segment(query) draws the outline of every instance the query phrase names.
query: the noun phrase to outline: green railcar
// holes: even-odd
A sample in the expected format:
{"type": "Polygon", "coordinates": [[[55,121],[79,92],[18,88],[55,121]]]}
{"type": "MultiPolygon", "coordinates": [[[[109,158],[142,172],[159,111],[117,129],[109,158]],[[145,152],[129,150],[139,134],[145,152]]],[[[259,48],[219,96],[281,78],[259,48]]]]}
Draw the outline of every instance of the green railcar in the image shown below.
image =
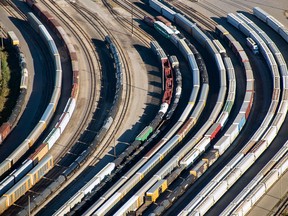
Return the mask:
{"type": "Polygon", "coordinates": [[[136,138],[136,140],[140,141],[144,141],[147,140],[147,139],[152,132],[153,132],[153,128],[150,126],[146,126],[136,138]]]}

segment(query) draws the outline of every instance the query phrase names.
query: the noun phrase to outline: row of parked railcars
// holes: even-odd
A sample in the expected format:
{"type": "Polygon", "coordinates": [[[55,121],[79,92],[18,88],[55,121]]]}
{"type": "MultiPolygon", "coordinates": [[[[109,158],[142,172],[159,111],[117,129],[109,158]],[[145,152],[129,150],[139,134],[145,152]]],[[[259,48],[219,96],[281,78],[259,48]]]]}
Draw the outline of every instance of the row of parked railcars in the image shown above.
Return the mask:
{"type": "MultiPolygon", "coordinates": [[[[121,197],[125,195],[130,189],[132,187],[135,185],[157,164],[177,145],[188,132],[188,130],[184,130],[180,132],[172,137],[177,130],[183,123],[188,116],[190,112],[190,107],[184,111],[189,113],[183,113],[178,122],[173,127],[164,137],[161,141],[154,146],[152,150],[151,150],[133,167],[131,172],[127,173],[128,175],[124,175],[122,178],[128,179],[131,173],[136,173],[136,175],[133,175],[131,179],[129,179],[126,183],[120,181],[116,183],[118,188],[124,183],[124,184],[110,199],[107,195],[107,202],[102,205],[95,213],[100,215],[107,213],[113,206],[113,205],[119,201],[121,197]],[[175,127],[179,127],[176,129],[175,131],[175,127]]],[[[193,79],[193,85],[197,87],[193,89],[191,95],[195,93],[195,89],[198,93],[200,86],[199,79],[193,79]]],[[[192,108],[196,101],[197,93],[195,98],[190,96],[192,103],[188,105],[192,108]]],[[[199,111],[193,114],[200,115],[202,110],[201,107],[195,108],[199,111]]],[[[199,75],[199,70],[197,69],[197,65],[193,65],[195,74],[198,73],[199,75]]],[[[192,51],[186,46],[187,50],[185,54],[186,55],[192,51]]],[[[193,127],[193,119],[192,124],[188,124],[183,127],[193,127]]],[[[202,100],[202,104],[206,104],[202,100]]],[[[195,117],[190,118],[196,118],[195,117]]]]}
{"type": "Polygon", "coordinates": [[[274,156],[269,163],[267,163],[253,179],[239,194],[224,210],[221,214],[221,216],[230,215],[228,214],[235,215],[244,216],[256,203],[270,188],[286,171],[288,168],[288,157],[287,153],[288,149],[288,142],[286,142],[278,152],[274,156]]]}
{"type": "MultiPolygon", "coordinates": [[[[55,80],[59,80],[54,85],[54,90],[49,104],[36,127],[33,130],[25,141],[17,148],[15,152],[13,152],[11,158],[11,162],[15,163],[34,143],[44,130],[51,119],[53,115],[60,97],[62,77],[62,71],[60,57],[58,51],[54,42],[50,35],[46,29],[43,25],[39,25],[37,29],[40,35],[43,39],[48,47],[49,47],[50,53],[54,62],[55,70],[55,80]]],[[[18,170],[15,171],[2,181],[0,187],[1,185],[0,193],[1,195],[5,193],[10,187],[14,188],[18,186],[18,182],[29,170],[33,168],[34,164],[33,159],[27,159],[18,170]],[[13,187],[12,186],[15,184],[15,186],[13,187]]],[[[30,189],[28,186],[32,186],[32,184],[28,184],[26,189],[26,191],[30,189]]],[[[24,187],[21,184],[20,187],[24,187]]]]}
{"type": "MultiPolygon", "coordinates": [[[[192,33],[191,29],[195,27],[196,31],[194,31],[194,36],[196,39],[197,37],[200,42],[200,44],[202,44],[208,49],[211,54],[213,54],[216,52],[223,52],[223,49],[218,51],[216,49],[212,44],[211,46],[212,43],[205,34],[201,32],[201,30],[197,28],[195,24],[192,23],[181,15],[179,14],[180,19],[181,20],[176,23],[180,24],[181,27],[190,33],[192,33]]],[[[176,46],[178,36],[174,35],[171,36],[171,40],[176,46]],[[173,41],[172,39],[173,37],[173,41]]],[[[224,89],[220,91],[220,99],[224,100],[225,94],[224,87],[224,89]]],[[[215,135],[219,130],[219,126],[213,125],[212,128],[215,128],[215,135]]],[[[227,119],[228,115],[223,115],[225,116],[220,118],[225,122],[227,119]]],[[[226,85],[226,79],[224,78],[225,79],[220,81],[226,85]]],[[[231,93],[230,95],[230,99],[234,95],[235,98],[235,93],[231,93]]],[[[228,105],[227,107],[230,112],[231,106],[230,104],[230,106],[228,105]]],[[[220,102],[218,108],[219,106],[221,110],[221,104],[220,102]]],[[[231,100],[227,102],[229,103],[230,102],[231,104],[231,100]]],[[[219,76],[221,77],[225,77],[226,76],[219,76]]],[[[159,4],[161,5],[160,7],[162,7],[160,2],[159,4]]],[[[211,135],[212,135],[213,138],[213,132],[211,135]]],[[[218,58],[216,59],[219,59],[219,55],[218,58]]],[[[177,13],[176,17],[178,15],[177,13]]],[[[161,11],[160,9],[159,12],[161,11]]],[[[225,74],[225,69],[224,72],[225,74]]]]}
{"type": "MultiPolygon", "coordinates": [[[[42,172],[43,168],[41,167],[45,156],[63,132],[69,121],[75,108],[76,104],[76,100],[78,95],[79,75],[78,62],[77,55],[75,49],[68,36],[64,30],[54,18],[41,8],[37,5],[35,5],[30,2],[33,9],[46,22],[48,22],[47,16],[49,15],[49,23],[53,30],[64,43],[68,53],[71,60],[72,69],[73,73],[73,80],[72,87],[71,96],[68,101],[65,108],[56,125],[49,134],[44,141],[27,160],[23,162],[22,166],[17,170],[12,173],[7,177],[6,182],[2,182],[1,187],[2,189],[6,188],[5,191],[9,188],[8,186],[11,182],[17,183],[10,190],[14,190],[17,191],[17,187],[19,186],[17,182],[19,179],[22,183],[22,177],[33,168],[33,170],[38,170],[42,172]]],[[[59,99],[61,91],[62,77],[61,61],[56,47],[51,36],[42,24],[36,17],[33,13],[28,13],[27,17],[28,21],[35,30],[39,33],[49,47],[49,50],[54,59],[54,63],[56,71],[57,76],[55,77],[54,90],[50,103],[44,114],[47,118],[51,118],[50,112],[54,113],[56,106],[53,105],[52,100],[56,101],[59,99]]],[[[21,186],[23,193],[22,195],[30,189],[33,185],[28,183],[21,186]]],[[[6,208],[10,206],[7,204],[6,208]]]]}
{"type": "MultiPolygon", "coordinates": [[[[255,154],[255,157],[259,157],[268,147],[276,135],[284,120],[286,115],[287,110],[286,91],[287,86],[286,82],[288,73],[287,72],[287,66],[284,60],[282,55],[277,47],[272,40],[268,37],[266,33],[264,32],[250,20],[242,14],[237,13],[237,16],[241,18],[249,27],[257,33],[259,37],[255,37],[257,42],[260,47],[260,51],[267,53],[271,53],[272,52],[278,64],[278,67],[281,73],[282,82],[282,86],[284,90],[282,94],[282,100],[280,103],[280,107],[273,122],[272,121],[273,130],[268,130],[260,142],[256,143],[254,147],[251,152],[255,154]],[[270,49],[265,47],[265,43],[270,49]]],[[[261,186],[261,192],[258,190],[260,187],[256,188],[249,198],[249,195],[247,201],[242,202],[242,206],[238,205],[237,210],[231,214],[241,215],[247,212],[253,205],[268,189],[271,185],[264,183],[268,180],[263,179],[264,182],[261,186]],[[263,185],[265,189],[263,193],[263,185]]],[[[255,184],[263,178],[266,173],[268,169],[263,168],[265,169],[259,173],[241,193],[241,196],[237,196],[232,204],[227,207],[223,213],[227,212],[231,212],[242,200],[248,192],[254,188],[255,184]]],[[[281,176],[281,172],[271,170],[275,175],[268,176],[269,182],[274,182],[281,176]]],[[[280,89],[276,86],[274,80],[274,92],[272,98],[272,103],[277,104],[273,99],[275,96],[280,94],[280,89]],[[275,89],[279,89],[276,95],[275,93],[275,89]]],[[[274,74],[276,74],[276,66],[270,67],[274,74]]],[[[276,113],[276,105],[271,109],[268,110],[276,113]]],[[[273,61],[268,58],[267,61],[271,63],[273,61]]],[[[276,163],[273,160],[268,163],[276,163]]],[[[282,153],[283,148],[278,152],[282,153]]],[[[271,59],[273,55],[269,55],[271,59]]]]}
{"type": "MultiPolygon", "coordinates": [[[[107,202],[107,203],[102,206],[104,208],[102,208],[97,211],[106,212],[113,206],[108,203],[115,203],[120,199],[123,194],[121,193],[125,193],[126,189],[125,188],[123,192],[120,188],[121,192],[116,192],[116,188],[117,190],[129,177],[131,173],[135,173],[139,168],[141,166],[150,158],[152,158],[155,153],[166,143],[170,145],[168,146],[174,145],[179,137],[172,139],[173,141],[167,143],[167,142],[183,123],[188,116],[191,110],[194,106],[196,100],[197,94],[194,94],[196,90],[198,94],[199,88],[199,82],[197,83],[193,80],[194,81],[196,86],[191,93],[191,103],[189,103],[177,124],[173,126],[173,127],[164,138],[154,146],[152,150],[147,153],[137,164],[137,165],[133,167],[131,172],[127,173],[129,175],[124,175],[117,183],[116,182],[117,186],[113,187],[114,194],[107,202]],[[112,200],[114,201],[109,201],[112,200]]],[[[108,191],[108,192],[104,194],[105,200],[103,199],[98,201],[94,205],[90,210],[87,211],[92,212],[95,210],[109,198],[112,194],[108,191]]],[[[133,176],[133,178],[132,182],[134,183],[129,183],[129,185],[133,184],[133,185],[137,184],[139,177],[144,175],[137,172],[138,174],[133,176]]],[[[157,153],[156,157],[158,158],[161,155],[157,153]]],[[[151,169],[147,166],[142,167],[146,167],[149,171],[151,169]]],[[[150,163],[149,162],[149,167],[150,165],[154,166],[154,164],[150,163]]],[[[159,158],[161,159],[166,155],[163,155],[159,158]]],[[[162,54],[158,56],[161,59],[162,54]]],[[[169,152],[170,148],[165,151],[169,152]]],[[[194,71],[198,73],[200,72],[198,71],[194,71]]],[[[127,187],[130,188],[130,186],[127,187]]]]}
{"type": "MultiPolygon", "coordinates": [[[[163,116],[165,115],[171,102],[173,94],[174,87],[173,72],[168,58],[164,51],[160,46],[157,41],[152,41],[150,42],[152,51],[157,55],[157,57],[161,63],[162,73],[162,78],[163,76],[164,80],[162,80],[164,88],[164,95],[163,95],[161,107],[163,107],[163,116]]],[[[158,112],[161,112],[161,108],[160,111],[158,112]]]]}
{"type": "MultiPolygon", "coordinates": [[[[177,192],[179,197],[188,185],[187,183],[193,182],[203,174],[209,166],[211,166],[227,148],[231,145],[238,135],[243,127],[248,117],[252,104],[253,100],[254,84],[254,80],[253,75],[250,64],[248,59],[241,59],[244,55],[239,56],[239,52],[243,51],[243,49],[240,45],[237,49],[232,49],[236,55],[240,57],[239,59],[242,63],[244,67],[246,75],[246,80],[247,84],[246,91],[243,103],[239,112],[234,122],[228,129],[224,136],[218,142],[214,145],[213,150],[209,151],[206,156],[204,156],[202,160],[193,167],[190,172],[193,176],[189,176],[186,180],[175,193],[167,199],[171,201],[177,197],[177,192]],[[224,143],[222,139],[228,140],[224,143]],[[244,113],[245,121],[243,119],[243,115],[244,113]]],[[[235,95],[231,95],[228,94],[224,108],[224,109],[217,121],[223,122],[221,124],[225,125],[226,121],[227,112],[231,112],[232,106],[231,96],[235,99],[235,95]],[[220,120],[222,119],[226,119],[225,121],[220,120]]],[[[233,48],[232,43],[237,42],[224,27],[219,25],[220,26],[216,26],[216,33],[222,38],[232,42],[229,42],[230,48],[233,48]],[[229,40],[227,38],[228,35],[229,40]]],[[[224,56],[224,62],[228,72],[229,81],[229,85],[234,85],[232,81],[235,77],[235,75],[231,77],[229,73],[233,67],[231,60],[224,56]]],[[[191,204],[185,209],[180,213],[185,215],[191,210],[190,206],[195,204],[191,204]],[[189,211],[186,210],[189,209],[189,211]]],[[[160,209],[154,213],[157,215],[162,210],[160,209]]],[[[209,188],[213,188],[213,183],[210,183],[209,188]]],[[[165,203],[163,203],[163,208],[165,207],[165,203]]]]}
{"type": "MultiPolygon", "coordinates": [[[[139,207],[143,202],[143,193],[146,189],[148,187],[152,185],[150,184],[143,186],[143,190],[138,191],[121,209],[115,214],[125,214],[125,211],[127,214],[127,211],[131,210],[133,211],[139,207]]],[[[160,172],[159,176],[163,176],[171,171],[171,166],[173,170],[173,165],[175,161],[175,159],[174,157],[174,161],[169,161],[167,165],[161,169],[162,173],[160,172]]],[[[179,37],[175,35],[173,36],[171,35],[171,40],[177,47],[178,43],[179,37]]],[[[222,99],[224,102],[225,92],[224,90],[224,95],[223,94],[223,90],[220,94],[220,100],[222,99]]],[[[183,46],[185,46],[184,44],[180,42],[180,46],[181,46],[180,50],[184,50],[183,46]]],[[[226,88],[226,79],[224,79],[224,85],[224,89],[226,88]]],[[[220,72],[223,67],[220,66],[220,72]]],[[[162,187],[162,184],[159,184],[159,187],[162,187]]],[[[225,67],[224,69],[224,74],[225,72],[225,67]]],[[[155,199],[155,197],[151,198],[154,199],[155,199]]],[[[217,63],[220,61],[216,61],[217,63]]]]}
{"type": "Polygon", "coordinates": [[[151,139],[148,138],[154,136],[153,135],[153,133],[161,122],[164,121],[163,117],[165,116],[167,112],[172,99],[173,93],[173,83],[174,83],[172,71],[168,58],[164,51],[156,41],[151,41],[150,45],[152,50],[157,57],[158,61],[160,62],[162,75],[164,79],[163,82],[164,92],[162,100],[162,103],[158,112],[154,119],[152,120],[150,124],[145,127],[136,137],[134,142],[121,154],[118,157],[113,163],[114,163],[117,168],[132,152],[133,152],[144,142],[148,143],[148,139],[150,143],[151,139]]]}
{"type": "MultiPolygon", "coordinates": [[[[170,166],[170,168],[163,167],[163,169],[169,170],[173,170],[174,167],[170,164],[181,164],[166,178],[168,185],[175,180],[184,169],[189,166],[198,158],[200,154],[206,150],[210,146],[210,141],[214,139],[226,122],[228,118],[228,111],[230,113],[235,98],[236,84],[234,71],[232,63],[229,57],[224,58],[225,66],[226,66],[229,79],[229,83],[228,100],[225,104],[230,103],[229,109],[226,108],[226,106],[220,115],[219,120],[213,124],[221,108],[225,97],[226,81],[225,77],[220,78],[220,85],[221,87],[219,93],[220,93],[217,102],[217,106],[220,105],[219,110],[217,107],[214,111],[213,109],[211,118],[209,118],[210,124],[206,123],[207,125],[203,126],[199,131],[204,131],[209,129],[203,138],[201,140],[202,135],[198,133],[195,135],[194,140],[189,144],[193,146],[199,141],[199,142],[180,162],[179,158],[183,157],[188,150],[180,151],[181,153],[173,158],[171,162],[167,163],[167,167],[170,166]],[[227,115],[223,115],[223,113],[227,114],[227,115]],[[178,160],[178,163],[174,162],[178,160]],[[220,121],[222,125],[218,122],[220,121]]],[[[195,181],[197,177],[198,170],[202,170],[203,173],[210,163],[211,163],[219,157],[218,150],[213,150],[208,153],[204,160],[195,169],[190,171],[196,175],[191,178],[186,179],[185,182],[178,187],[172,193],[169,197],[169,199],[167,199],[160,204],[155,211],[157,215],[160,215],[167,207],[171,205],[173,201],[183,193],[184,189],[195,181]]],[[[210,48],[212,56],[221,52],[225,57],[227,52],[218,44],[219,48],[214,47],[210,48]]],[[[158,199],[159,192],[157,196],[154,195],[153,200],[158,199]]],[[[223,67],[220,67],[219,70],[220,72],[223,67]]],[[[147,199],[149,196],[146,192],[147,199]]],[[[210,42],[209,45],[214,46],[210,42]]],[[[208,45],[206,45],[208,50],[208,45]]],[[[157,185],[158,183],[154,184],[157,185]]]]}
{"type": "MultiPolygon", "coordinates": [[[[2,213],[17,200],[23,195],[33,186],[49,171],[53,168],[53,158],[51,155],[47,155],[38,165],[39,166],[35,167],[24,176],[23,178],[18,175],[19,180],[14,186],[4,193],[4,194],[0,199],[0,213],[2,213]]],[[[8,188],[9,184],[5,186],[8,188]]],[[[12,178],[12,176],[11,176],[7,178],[12,178]]],[[[3,188],[2,184],[1,187],[3,188]]]]}
{"type": "Polygon", "coordinates": [[[253,14],[258,18],[264,22],[271,27],[274,31],[278,32],[278,34],[280,34],[284,40],[288,43],[288,29],[280,22],[275,18],[259,7],[254,7],[253,10],[253,14]]]}
{"type": "MultiPolygon", "coordinates": [[[[173,80],[172,70],[169,63],[168,58],[163,50],[160,46],[156,41],[151,41],[151,48],[154,53],[157,57],[161,65],[161,70],[163,74],[164,80],[164,93],[160,109],[153,121],[147,126],[136,136],[135,141],[110,164],[109,168],[109,172],[105,172],[105,168],[98,173],[97,175],[104,172],[106,176],[112,173],[113,170],[113,175],[118,172],[121,168],[123,161],[141,145],[141,143],[147,142],[151,142],[154,136],[151,136],[156,128],[162,120],[167,111],[172,98],[173,80]],[[168,90],[170,94],[165,93],[168,90]],[[118,169],[114,169],[118,167],[118,169]],[[150,139],[147,138],[151,137],[150,139]]],[[[75,204],[80,203],[73,211],[74,211],[82,205],[84,204],[80,202],[84,199],[82,198],[88,194],[87,192],[86,194],[81,190],[65,203],[55,214],[56,215],[62,214],[62,212],[70,212],[75,205],[75,204]]],[[[101,181],[95,179],[87,183],[83,188],[89,188],[90,192],[95,189],[95,188],[101,181]]],[[[173,64],[175,67],[179,65],[178,59],[173,58],[173,64]]],[[[178,78],[181,82],[181,78],[178,73],[178,78]]],[[[111,41],[111,39],[106,38],[106,41],[111,41]]],[[[102,179],[104,179],[104,174],[102,179]]]]}
{"type": "MultiPolygon", "coordinates": [[[[256,32],[250,27],[252,22],[241,14],[236,15],[228,14],[228,22],[229,22],[241,31],[247,36],[254,36],[256,43],[260,46],[260,50],[270,68],[273,80],[273,89],[272,102],[265,118],[260,127],[251,139],[245,146],[233,159],[225,168],[227,170],[221,171],[221,178],[226,177],[222,180],[217,176],[218,180],[213,179],[214,184],[208,185],[212,188],[204,188],[206,198],[196,207],[197,198],[193,200],[195,210],[191,214],[203,215],[219,199],[261,155],[269,146],[277,134],[286,116],[287,110],[287,102],[285,94],[285,85],[283,86],[284,90],[281,101],[279,96],[281,91],[280,86],[279,72],[274,58],[267,46],[261,38],[260,36],[256,36],[256,32]],[[279,102],[280,99],[280,105],[278,111],[276,112],[279,102]],[[268,125],[272,121],[271,127],[268,125]],[[211,193],[207,194],[209,190],[211,193]]],[[[282,80],[286,80],[287,74],[287,68],[285,74],[281,72],[282,80]]],[[[280,53],[272,53],[277,57],[280,53]]],[[[201,200],[198,196],[198,200],[201,200]]]]}
{"type": "Polygon", "coordinates": [[[179,62],[176,56],[175,55],[171,55],[169,58],[170,64],[171,62],[171,67],[174,73],[175,81],[176,85],[175,88],[175,93],[173,101],[169,110],[166,116],[166,119],[169,120],[172,116],[178,105],[182,92],[182,77],[181,72],[179,66],[179,62]]]}
{"type": "Polygon", "coordinates": [[[55,80],[58,82],[55,82],[53,93],[49,103],[45,111],[40,120],[36,126],[28,136],[12,154],[8,156],[5,161],[1,163],[0,168],[0,174],[2,174],[9,170],[28,149],[32,146],[42,133],[45,129],[50,121],[53,115],[59,100],[61,92],[62,72],[60,57],[55,44],[53,40],[43,25],[39,25],[39,33],[42,38],[49,39],[46,43],[49,48],[49,52],[50,52],[54,63],[55,69],[55,80]]]}
{"type": "MultiPolygon", "coordinates": [[[[156,183],[153,187],[154,181],[150,181],[131,198],[116,214],[122,215],[126,213],[131,210],[133,211],[143,204],[143,199],[145,192],[151,185],[152,187],[149,191],[159,186],[163,191],[163,185],[168,182],[164,181],[160,184],[156,183]]],[[[181,42],[180,35],[174,34],[176,35],[171,35],[170,39],[172,43],[178,47],[183,54],[187,59],[191,67],[191,70],[195,72],[193,65],[197,65],[194,58],[193,61],[191,54],[192,54],[191,49],[188,53],[184,51],[190,49],[187,44],[187,40],[181,42]]],[[[159,176],[163,177],[174,169],[173,168],[177,166],[177,160],[181,156],[174,158],[167,163],[156,175],[156,180],[159,176]]],[[[208,92],[208,88],[205,88],[205,79],[207,82],[207,76],[202,77],[204,91],[201,93],[199,101],[200,101],[200,106],[196,105],[196,112],[194,114],[199,117],[202,111],[199,112],[199,108],[201,109],[204,107],[201,104],[203,101],[205,105],[204,97],[206,99],[208,92]]],[[[197,120],[196,117],[193,121],[187,122],[184,126],[184,130],[180,129],[179,133],[186,133],[190,130],[188,128],[192,125],[194,125],[197,120]]],[[[200,79],[194,76],[197,74],[193,73],[193,80],[196,84],[200,85],[200,79]]],[[[146,194],[147,199],[151,195],[151,201],[156,199],[155,194],[150,194],[150,195],[146,194]]],[[[225,91],[220,93],[220,100],[224,100],[225,95],[225,91]]],[[[226,79],[225,78],[223,84],[224,90],[226,87],[226,79]]],[[[173,140],[170,144],[177,142],[177,140],[173,140]]],[[[221,71],[223,67],[220,66],[219,70],[221,71]]],[[[181,139],[184,137],[182,135],[181,139]]],[[[180,154],[184,154],[183,152],[180,154]]],[[[215,62],[219,63],[218,61],[215,62]]],[[[225,67],[224,72],[225,74],[225,67]]],[[[192,120],[193,118],[189,120],[192,120]]]]}

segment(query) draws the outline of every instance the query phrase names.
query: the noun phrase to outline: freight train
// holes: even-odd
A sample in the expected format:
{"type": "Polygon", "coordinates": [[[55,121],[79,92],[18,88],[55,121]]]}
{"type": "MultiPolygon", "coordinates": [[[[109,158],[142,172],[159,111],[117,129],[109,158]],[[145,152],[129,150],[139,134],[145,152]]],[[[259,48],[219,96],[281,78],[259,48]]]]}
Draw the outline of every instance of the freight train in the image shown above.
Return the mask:
{"type": "MultiPolygon", "coordinates": [[[[228,14],[228,22],[240,30],[247,36],[249,36],[254,39],[256,43],[260,46],[260,51],[266,60],[271,72],[273,80],[273,89],[272,102],[265,118],[260,127],[250,140],[234,158],[228,164],[224,169],[220,171],[222,180],[223,176],[225,178],[221,182],[218,174],[213,180],[214,184],[205,187],[200,193],[204,193],[202,197],[197,197],[186,207],[182,213],[185,215],[194,209],[191,215],[204,215],[209,209],[242,175],[260,156],[270,145],[277,134],[280,128],[283,123],[287,113],[287,95],[286,91],[287,69],[285,62],[281,61],[282,57],[281,53],[272,45],[273,43],[266,34],[262,31],[250,20],[242,14],[237,14],[237,17],[233,14],[228,14]],[[283,90],[281,100],[280,99],[281,90],[280,87],[280,78],[278,68],[273,56],[274,55],[277,60],[280,71],[283,84],[283,90]],[[273,53],[273,54],[269,51],[268,45],[273,53]],[[280,104],[277,112],[276,112],[278,104],[280,104]],[[200,203],[203,197],[205,197],[203,201],[200,203]]],[[[246,206],[243,205],[237,210],[238,212],[247,211],[246,206]]]]}
{"type": "MultiPolygon", "coordinates": [[[[1,193],[5,193],[13,184],[16,184],[9,191],[15,190],[17,192],[18,183],[16,183],[20,178],[22,183],[26,181],[21,179],[21,178],[33,168],[33,170],[41,170],[41,163],[38,164],[39,161],[45,157],[45,156],[52,147],[63,132],[69,121],[75,108],[78,94],[79,76],[78,61],[76,52],[74,47],[65,31],[51,15],[32,2],[29,1],[28,3],[32,8],[35,11],[48,23],[48,18],[45,16],[50,16],[49,23],[52,27],[53,24],[53,30],[64,43],[69,55],[71,62],[73,75],[73,79],[71,95],[67,103],[63,113],[60,117],[58,122],[43,142],[27,160],[23,162],[22,166],[16,171],[10,174],[7,178],[2,181],[0,186],[1,190],[1,193]]],[[[44,121],[42,118],[39,123],[45,125],[45,120],[51,118],[56,107],[53,105],[60,96],[61,86],[62,81],[61,76],[62,70],[59,55],[57,49],[48,32],[34,14],[28,13],[27,19],[36,32],[37,31],[45,41],[54,60],[54,67],[55,65],[57,75],[55,79],[54,90],[51,101],[44,114],[45,118],[44,121]]],[[[16,161],[20,158],[24,151],[28,149],[32,140],[27,139],[24,141],[25,145],[21,145],[11,157],[11,159],[6,159],[5,163],[0,170],[2,174],[9,169],[15,161],[16,161]]],[[[31,184],[27,184],[25,183],[26,187],[22,186],[22,192],[23,194],[29,190],[32,186],[31,184]]],[[[1,206],[1,211],[3,211],[10,206],[8,205],[4,206],[1,206]]],[[[33,130],[31,134],[40,132],[42,130],[33,130]]],[[[34,138],[32,142],[36,142],[34,138]]]]}
{"type": "MultiPolygon", "coordinates": [[[[97,210],[96,214],[103,214],[107,213],[112,206],[126,193],[129,188],[134,186],[152,167],[156,165],[158,161],[162,160],[175,145],[182,140],[182,138],[188,131],[184,130],[178,134],[173,138],[169,141],[170,138],[172,137],[185,121],[193,107],[194,107],[200,86],[199,70],[197,64],[193,62],[191,68],[195,69],[193,71],[194,80],[193,78],[193,88],[191,92],[189,102],[185,109],[183,113],[177,122],[163,138],[142,158],[136,165],[117,182],[111,190],[107,192],[103,195],[103,199],[97,201],[85,214],[89,214],[94,211],[99,207],[101,207],[97,210]],[[115,191],[134,173],[137,175],[133,175],[128,185],[121,188],[119,193],[115,191]],[[145,165],[138,171],[137,171],[145,162],[149,163],[145,165]],[[164,147],[159,151],[158,151],[163,145],[164,147]],[[110,192],[112,189],[114,192],[110,192]]],[[[195,120],[195,116],[193,116],[184,127],[186,128],[194,126],[195,120]]],[[[202,109],[199,105],[195,114],[200,115],[202,109]]],[[[188,54],[192,54],[191,50],[186,46],[188,52],[185,52],[185,56],[188,54]]],[[[159,57],[160,60],[162,55],[160,51],[159,57]]],[[[203,105],[206,103],[202,102],[201,104],[203,105]]],[[[205,90],[208,91],[208,88],[205,90]]],[[[204,92],[203,98],[205,94],[204,92]]],[[[207,73],[206,76],[207,79],[207,73]]]]}
{"type": "MultiPolygon", "coordinates": [[[[116,83],[116,88],[112,106],[103,125],[97,134],[95,138],[89,147],[82,152],[75,160],[75,161],[71,163],[67,169],[61,174],[67,179],[82,165],[95,150],[98,146],[111,126],[113,122],[118,111],[122,96],[123,86],[123,75],[122,62],[118,51],[115,45],[110,36],[106,35],[105,38],[105,42],[109,49],[113,59],[114,63],[116,83]]],[[[104,179],[103,173],[107,173],[106,176],[112,172],[110,165],[108,168],[103,168],[100,172],[101,179],[104,179]]],[[[70,205],[69,205],[69,210],[74,206],[70,205]]],[[[84,195],[81,192],[79,196],[84,195]]],[[[74,205],[78,202],[73,202],[74,205]]],[[[75,199],[79,197],[76,195],[75,199]]],[[[115,167],[115,164],[112,165],[115,167]]]]}
{"type": "MultiPolygon", "coordinates": [[[[30,171],[22,178],[23,177],[17,173],[13,174],[20,179],[20,176],[21,176],[21,180],[18,182],[10,189],[6,192],[4,194],[0,199],[0,213],[2,213],[17,200],[23,195],[43,177],[49,171],[53,168],[53,158],[51,155],[47,155],[39,164],[30,171]]],[[[1,188],[6,187],[2,185],[1,185],[1,188]]],[[[11,176],[7,178],[12,178],[12,176],[11,176]]],[[[7,185],[6,185],[7,188],[9,186],[7,185]]]]}

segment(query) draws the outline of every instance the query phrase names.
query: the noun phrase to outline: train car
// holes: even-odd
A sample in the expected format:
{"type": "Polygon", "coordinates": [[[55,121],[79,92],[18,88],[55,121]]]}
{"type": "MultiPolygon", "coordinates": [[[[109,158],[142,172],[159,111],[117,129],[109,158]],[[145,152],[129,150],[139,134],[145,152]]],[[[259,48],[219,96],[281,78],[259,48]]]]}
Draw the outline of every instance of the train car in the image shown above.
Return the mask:
{"type": "Polygon", "coordinates": [[[11,125],[8,123],[6,122],[2,124],[0,128],[0,143],[2,143],[4,139],[8,136],[11,130],[11,125]]]}
{"type": "Polygon", "coordinates": [[[147,139],[152,132],[153,132],[153,128],[150,126],[146,126],[136,138],[135,140],[142,141],[142,142],[146,140],[147,140],[147,139]]]}
{"type": "Polygon", "coordinates": [[[144,22],[146,23],[151,27],[155,26],[154,25],[155,20],[156,21],[155,19],[149,16],[144,16],[144,22]]]}
{"type": "Polygon", "coordinates": [[[5,203],[0,203],[0,213],[2,213],[10,206],[29,190],[34,185],[53,167],[53,158],[50,154],[43,159],[41,163],[40,163],[35,167],[23,178],[4,194],[3,197],[6,201],[5,203]]]}
{"type": "Polygon", "coordinates": [[[175,18],[175,23],[184,29],[187,33],[192,34],[192,28],[196,26],[196,24],[192,22],[185,17],[181,14],[177,13],[174,18],[175,18]]]}
{"type": "Polygon", "coordinates": [[[159,21],[155,21],[154,24],[154,28],[161,34],[165,37],[168,38],[170,38],[170,35],[174,33],[174,31],[170,28],[168,27],[163,23],[159,21]]]}
{"type": "Polygon", "coordinates": [[[167,20],[167,19],[162,16],[157,16],[155,17],[157,21],[159,21],[163,23],[167,26],[170,27],[171,26],[171,22],[167,20]]]}
{"type": "Polygon", "coordinates": [[[11,44],[14,46],[18,46],[19,44],[19,40],[15,33],[12,31],[8,31],[7,33],[10,40],[11,40],[11,44]]]}
{"type": "Polygon", "coordinates": [[[190,174],[198,178],[207,170],[208,166],[206,161],[201,160],[201,161],[198,162],[197,165],[190,170],[190,174]]]}
{"type": "Polygon", "coordinates": [[[163,180],[160,180],[156,183],[146,192],[145,201],[149,203],[154,202],[156,201],[160,194],[164,192],[168,188],[167,181],[166,179],[161,179],[163,180]]]}

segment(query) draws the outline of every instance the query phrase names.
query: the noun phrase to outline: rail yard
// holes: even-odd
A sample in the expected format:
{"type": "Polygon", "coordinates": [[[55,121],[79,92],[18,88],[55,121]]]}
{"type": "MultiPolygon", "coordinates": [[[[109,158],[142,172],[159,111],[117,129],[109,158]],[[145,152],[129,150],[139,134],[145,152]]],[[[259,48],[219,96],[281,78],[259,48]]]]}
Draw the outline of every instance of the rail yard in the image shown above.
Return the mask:
{"type": "Polygon", "coordinates": [[[88,215],[112,215],[117,216],[147,215],[151,216],[166,215],[211,215],[232,216],[257,215],[288,215],[288,68],[288,2],[284,0],[275,1],[269,0],[106,0],[0,0],[0,24],[1,50],[8,52],[8,65],[20,77],[16,79],[18,92],[13,109],[1,113],[0,138],[0,215],[37,215],[41,216],[88,215]]]}

